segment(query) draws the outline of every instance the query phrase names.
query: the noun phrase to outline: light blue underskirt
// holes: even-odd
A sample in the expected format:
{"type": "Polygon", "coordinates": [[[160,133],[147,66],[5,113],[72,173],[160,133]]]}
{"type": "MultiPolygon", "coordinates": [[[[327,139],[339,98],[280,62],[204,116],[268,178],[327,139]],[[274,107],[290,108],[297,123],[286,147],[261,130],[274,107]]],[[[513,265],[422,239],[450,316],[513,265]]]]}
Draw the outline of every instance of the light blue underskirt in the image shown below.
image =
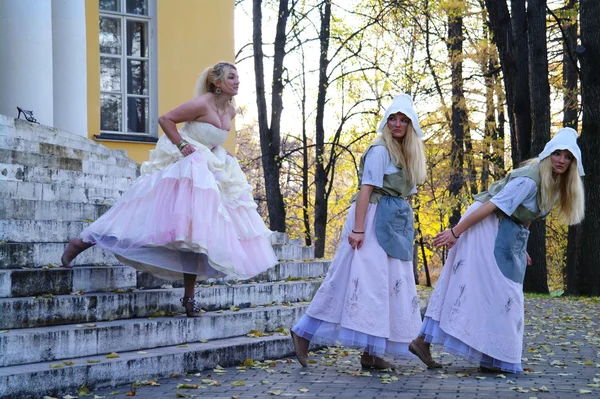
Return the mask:
{"type": "Polygon", "coordinates": [[[371,335],[342,327],[338,324],[324,321],[314,318],[305,314],[292,329],[297,335],[319,345],[332,346],[336,346],[341,345],[345,347],[361,349],[370,354],[379,357],[386,355],[391,355],[404,358],[416,358],[408,351],[408,346],[410,342],[396,342],[390,341],[386,338],[371,335]]]}
{"type": "Polygon", "coordinates": [[[420,331],[419,336],[424,337],[425,341],[434,344],[443,345],[446,351],[471,363],[483,366],[489,368],[498,368],[505,372],[517,373],[523,371],[521,364],[510,363],[495,359],[469,346],[458,339],[444,332],[440,327],[438,321],[434,320],[429,317],[425,317],[420,331]]]}

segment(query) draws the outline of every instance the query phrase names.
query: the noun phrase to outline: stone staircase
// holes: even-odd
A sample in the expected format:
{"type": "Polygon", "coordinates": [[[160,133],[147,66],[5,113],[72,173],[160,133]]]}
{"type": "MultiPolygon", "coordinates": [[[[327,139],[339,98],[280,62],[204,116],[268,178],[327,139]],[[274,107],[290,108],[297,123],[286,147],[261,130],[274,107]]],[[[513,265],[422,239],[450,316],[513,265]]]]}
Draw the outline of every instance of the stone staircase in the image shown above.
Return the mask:
{"type": "Polygon", "coordinates": [[[0,115],[0,398],[38,398],[69,393],[75,395],[81,386],[95,389],[210,368],[240,364],[246,359],[262,360],[290,355],[292,350],[286,331],[303,313],[329,267],[329,261],[314,260],[314,250],[279,233],[273,235],[271,243],[282,263],[251,280],[242,282],[226,279],[201,282],[196,289],[197,301],[206,312],[199,318],[186,318],[179,300],[183,294],[180,282],[167,282],[119,263],[113,256],[97,248],[90,249],[77,258],[72,269],[58,267],[66,242],[108,209],[138,175],[138,166],[121,151],[109,149],[83,137],[0,115]]]}

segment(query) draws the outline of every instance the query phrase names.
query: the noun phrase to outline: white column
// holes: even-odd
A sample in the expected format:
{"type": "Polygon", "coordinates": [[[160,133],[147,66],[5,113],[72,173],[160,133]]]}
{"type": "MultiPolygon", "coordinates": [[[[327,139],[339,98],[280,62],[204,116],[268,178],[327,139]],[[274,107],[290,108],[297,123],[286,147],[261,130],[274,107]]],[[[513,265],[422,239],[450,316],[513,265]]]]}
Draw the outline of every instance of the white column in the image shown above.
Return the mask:
{"type": "Polygon", "coordinates": [[[33,111],[36,118],[42,124],[53,126],[52,18],[51,0],[0,0],[0,114],[17,117],[17,106],[33,111]]]}
{"type": "MultiPolygon", "coordinates": [[[[54,127],[87,137],[87,75],[85,2],[80,0],[52,0],[52,35],[53,71],[54,127]]],[[[86,2],[90,4],[97,6],[97,2],[86,2]]]]}

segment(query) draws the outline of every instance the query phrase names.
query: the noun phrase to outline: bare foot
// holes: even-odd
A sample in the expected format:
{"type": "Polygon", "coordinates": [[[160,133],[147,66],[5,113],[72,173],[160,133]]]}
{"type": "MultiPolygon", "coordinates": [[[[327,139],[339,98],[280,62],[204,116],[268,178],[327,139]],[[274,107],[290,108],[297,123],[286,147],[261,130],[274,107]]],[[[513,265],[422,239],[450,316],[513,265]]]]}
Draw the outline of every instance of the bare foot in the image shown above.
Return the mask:
{"type": "Polygon", "coordinates": [[[61,257],[61,262],[64,268],[72,268],[71,262],[76,256],[94,244],[84,242],[81,238],[72,238],[68,243],[61,257]]]}

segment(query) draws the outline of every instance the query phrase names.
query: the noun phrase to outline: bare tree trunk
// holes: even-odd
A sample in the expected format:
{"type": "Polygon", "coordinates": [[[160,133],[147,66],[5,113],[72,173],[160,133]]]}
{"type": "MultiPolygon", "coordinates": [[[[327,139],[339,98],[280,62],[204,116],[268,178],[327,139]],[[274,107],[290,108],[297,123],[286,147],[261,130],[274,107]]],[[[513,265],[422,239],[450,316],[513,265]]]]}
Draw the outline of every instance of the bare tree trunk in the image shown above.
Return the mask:
{"type": "Polygon", "coordinates": [[[531,118],[529,98],[527,47],[527,26],[525,0],[512,0],[510,14],[506,0],[484,0],[489,14],[490,26],[494,35],[494,41],[498,48],[503,74],[511,134],[511,155],[513,163],[513,167],[517,167],[521,162],[531,156],[531,118]]]}
{"type": "Polygon", "coordinates": [[[319,36],[320,44],[319,67],[319,73],[316,116],[316,140],[315,153],[316,157],[315,178],[315,216],[314,221],[315,243],[315,257],[324,257],[328,207],[326,194],[327,178],[324,156],[325,151],[324,144],[324,112],[328,81],[327,73],[329,62],[328,54],[329,46],[331,14],[331,0],[324,0],[321,5],[320,14],[321,23],[319,36]]]}
{"type": "MultiPolygon", "coordinates": [[[[493,136],[494,152],[493,150],[494,171],[493,175],[495,180],[501,180],[506,175],[505,162],[505,133],[506,119],[504,107],[506,100],[505,92],[502,86],[500,77],[496,75],[495,84],[495,92],[498,100],[497,107],[498,120],[497,129],[497,134],[493,136]]],[[[494,56],[494,66],[499,62],[494,56]]]]}
{"type": "MultiPolygon", "coordinates": [[[[566,15],[560,22],[563,33],[563,59],[562,63],[563,69],[563,126],[578,129],[578,73],[577,69],[575,49],[577,45],[577,16],[575,12],[575,8],[577,4],[577,0],[567,0],[564,10],[566,15]]],[[[564,279],[565,293],[569,295],[577,295],[577,285],[578,272],[577,268],[580,246],[581,232],[580,225],[569,226],[568,234],[567,253],[567,259],[565,269],[563,273],[564,279]]]]}
{"type": "MultiPolygon", "coordinates": [[[[464,173],[463,169],[464,159],[464,147],[465,133],[468,123],[465,105],[465,100],[463,87],[462,66],[463,34],[462,11],[459,7],[448,10],[448,40],[447,44],[451,68],[452,105],[451,124],[451,137],[452,137],[450,182],[448,188],[451,195],[458,199],[461,190],[464,186],[464,173]]],[[[449,221],[451,225],[455,225],[459,221],[461,214],[461,204],[459,200],[453,211],[449,221]]]]}
{"type": "Polygon", "coordinates": [[[582,157],[585,161],[585,184],[586,216],[581,225],[581,249],[579,259],[580,278],[578,280],[578,290],[581,295],[600,296],[600,272],[598,266],[600,243],[600,207],[596,205],[600,202],[600,161],[598,157],[598,148],[600,148],[600,73],[600,25],[598,21],[600,17],[600,2],[596,0],[580,0],[581,45],[578,49],[581,72],[582,106],[583,110],[582,131],[580,138],[582,157]]]}
{"type": "MultiPolygon", "coordinates": [[[[550,89],[548,79],[548,72],[546,28],[546,0],[528,0],[527,14],[529,70],[529,78],[532,130],[532,138],[531,155],[536,155],[541,152],[550,138],[550,89]]],[[[549,292],[547,280],[546,243],[546,226],[545,219],[538,219],[531,224],[527,250],[533,262],[531,266],[527,267],[524,283],[524,291],[528,292],[545,293],[549,292]]]]}
{"type": "Polygon", "coordinates": [[[285,226],[286,213],[279,181],[281,163],[280,152],[280,122],[283,106],[282,102],[283,82],[281,78],[283,71],[283,61],[285,54],[285,29],[289,13],[288,0],[281,0],[274,47],[273,80],[271,98],[271,126],[269,127],[267,119],[267,109],[265,93],[262,39],[262,19],[261,0],[253,0],[253,42],[258,120],[262,157],[269,222],[271,230],[285,232],[285,226]]]}

